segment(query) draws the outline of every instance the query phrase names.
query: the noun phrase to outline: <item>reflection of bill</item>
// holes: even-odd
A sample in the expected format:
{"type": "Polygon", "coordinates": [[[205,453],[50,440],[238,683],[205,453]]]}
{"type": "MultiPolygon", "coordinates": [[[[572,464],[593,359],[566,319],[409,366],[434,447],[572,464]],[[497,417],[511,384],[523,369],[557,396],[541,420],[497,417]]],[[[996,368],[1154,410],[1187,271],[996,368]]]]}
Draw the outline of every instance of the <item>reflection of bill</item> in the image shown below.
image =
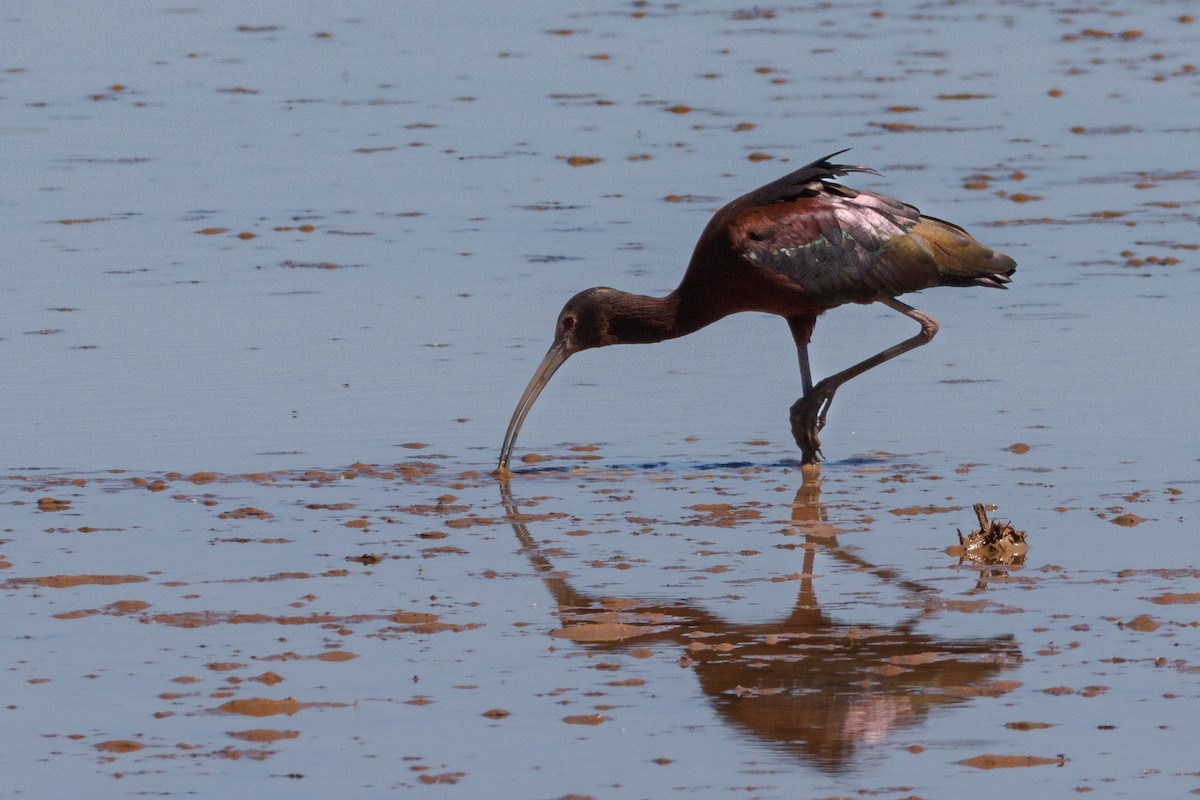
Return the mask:
{"type": "Polygon", "coordinates": [[[827,523],[816,472],[807,472],[793,504],[792,533],[805,538],[804,559],[795,606],[781,619],[767,623],[737,624],[723,620],[696,602],[603,598],[573,589],[569,575],[555,570],[551,554],[537,544],[527,528],[532,518],[519,513],[506,480],[500,481],[502,497],[515,533],[557,604],[560,627],[550,635],[603,651],[627,650],[654,644],[675,644],[681,651],[680,664],[694,672],[700,687],[723,719],[732,727],[830,772],[849,770],[857,747],[881,743],[895,730],[918,725],[932,709],[960,704],[971,697],[1000,695],[1017,685],[996,678],[1021,661],[1020,649],[1011,636],[948,639],[915,630],[936,604],[928,603],[898,624],[867,627],[835,621],[823,611],[815,595],[813,572],[816,549],[911,594],[930,596],[936,591],[919,583],[900,580],[891,571],[868,563],[837,545],[837,528],[827,523]]]}

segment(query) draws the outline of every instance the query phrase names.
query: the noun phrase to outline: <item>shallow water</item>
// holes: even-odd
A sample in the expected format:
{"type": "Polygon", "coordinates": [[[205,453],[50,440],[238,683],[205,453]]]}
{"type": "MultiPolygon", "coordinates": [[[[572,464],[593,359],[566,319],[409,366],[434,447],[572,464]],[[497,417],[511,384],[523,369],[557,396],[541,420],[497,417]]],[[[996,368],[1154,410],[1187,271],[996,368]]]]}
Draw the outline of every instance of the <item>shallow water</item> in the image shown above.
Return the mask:
{"type": "MultiPolygon", "coordinates": [[[[0,685],[0,790],[20,797],[373,793],[521,797],[810,796],[1101,792],[1102,796],[1167,796],[1200,788],[1194,752],[1197,644],[1195,303],[1197,298],[1197,41],[1188,3],[1139,2],[1069,9],[1041,3],[796,6],[480,4],[287,5],[87,8],[16,2],[0,21],[0,139],[8,180],[0,194],[5,433],[0,476],[0,570],[8,660],[0,685]],[[800,390],[791,339],[778,319],[742,314],[671,344],[592,351],[568,362],[528,418],[510,483],[491,476],[504,426],[568,296],[595,283],[658,294],[675,286],[701,226],[721,203],[813,158],[849,145],[848,159],[882,171],[846,180],[958,222],[1020,263],[1010,292],[941,289],[906,299],[941,320],[935,342],[846,385],[831,410],[820,477],[799,470],[785,412],[800,390]],[[945,552],[973,524],[976,501],[1029,534],[1022,566],[974,567],[945,552]]],[[[811,352],[820,376],[912,334],[912,323],[881,307],[850,307],[821,318],[811,352]]]]}

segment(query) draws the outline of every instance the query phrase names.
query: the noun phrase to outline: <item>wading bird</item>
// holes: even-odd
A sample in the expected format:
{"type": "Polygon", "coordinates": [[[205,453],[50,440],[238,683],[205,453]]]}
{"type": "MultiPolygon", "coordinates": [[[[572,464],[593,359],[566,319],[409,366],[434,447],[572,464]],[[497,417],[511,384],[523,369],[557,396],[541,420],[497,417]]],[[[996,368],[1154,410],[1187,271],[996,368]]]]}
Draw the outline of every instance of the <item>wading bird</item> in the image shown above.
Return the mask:
{"type": "Polygon", "coordinates": [[[830,163],[844,149],[816,161],[732,201],[717,212],[702,232],[680,285],[665,297],[649,297],[605,287],[590,288],[569,299],[558,317],[554,341],[517,404],[502,445],[499,468],[506,471],[521,426],[540,392],[568,357],[583,350],[615,344],[652,343],[687,335],[730,314],[747,311],[772,313],[786,318],[797,348],[804,395],[790,409],[791,428],[805,464],[819,461],[819,439],[833,395],[843,383],[886,361],[931,341],[939,327],[934,318],[894,298],[906,293],[939,286],[1004,288],[1016,266],[1010,257],[982,245],[957,225],[924,215],[912,206],[875,193],[855,191],[830,180],[854,172],[880,174],[866,167],[830,163]],[[807,349],[817,317],[825,311],[850,302],[866,304],[878,301],[919,323],[921,332],[813,385],[807,349]]]}

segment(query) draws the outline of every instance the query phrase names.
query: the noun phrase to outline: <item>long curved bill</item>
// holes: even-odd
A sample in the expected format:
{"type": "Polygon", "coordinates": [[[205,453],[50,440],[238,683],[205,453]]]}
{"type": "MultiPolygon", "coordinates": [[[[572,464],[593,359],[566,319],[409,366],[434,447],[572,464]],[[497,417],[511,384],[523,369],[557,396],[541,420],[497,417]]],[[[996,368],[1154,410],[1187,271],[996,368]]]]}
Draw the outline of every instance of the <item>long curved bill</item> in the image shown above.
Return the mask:
{"type": "Polygon", "coordinates": [[[502,472],[508,469],[509,461],[519,432],[525,419],[537,398],[556,371],[571,354],[564,339],[553,344],[539,365],[519,400],[506,432],[499,461],[499,470],[502,472]]]}

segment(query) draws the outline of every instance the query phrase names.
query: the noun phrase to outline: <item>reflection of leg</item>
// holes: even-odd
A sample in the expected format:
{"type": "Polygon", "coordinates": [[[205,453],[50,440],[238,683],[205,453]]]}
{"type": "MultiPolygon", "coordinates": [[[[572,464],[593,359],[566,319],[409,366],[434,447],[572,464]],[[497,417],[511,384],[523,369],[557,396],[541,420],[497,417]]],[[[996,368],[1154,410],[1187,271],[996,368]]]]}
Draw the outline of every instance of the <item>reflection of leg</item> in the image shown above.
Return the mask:
{"type": "MultiPolygon", "coordinates": [[[[822,380],[808,391],[790,408],[790,419],[794,437],[802,452],[802,463],[816,463],[820,456],[819,431],[825,426],[827,413],[837,389],[847,381],[889,360],[931,341],[938,330],[938,323],[934,318],[897,300],[889,298],[880,302],[913,319],[921,325],[921,330],[918,334],[852,366],[822,380]]],[[[807,357],[806,349],[801,347],[802,371],[807,357]]]]}
{"type": "MultiPolygon", "coordinates": [[[[794,533],[805,535],[803,570],[797,608],[809,607],[816,602],[813,580],[816,550],[820,549],[835,560],[859,572],[865,572],[885,583],[892,584],[913,595],[919,595],[937,592],[933,587],[914,581],[903,579],[893,568],[876,566],[840,546],[837,537],[844,530],[828,522],[829,514],[826,506],[820,499],[822,481],[819,468],[802,469],[802,485],[797,489],[792,505],[791,526],[794,533]]],[[[929,609],[918,612],[917,617],[923,616],[929,609]]]]}
{"type": "Polygon", "coordinates": [[[824,507],[820,500],[821,482],[819,468],[803,468],[802,473],[802,485],[797,489],[792,505],[790,535],[805,536],[803,565],[800,577],[800,585],[795,607],[797,611],[818,608],[814,584],[815,556],[819,541],[823,545],[836,544],[837,528],[827,524],[824,507]]]}

